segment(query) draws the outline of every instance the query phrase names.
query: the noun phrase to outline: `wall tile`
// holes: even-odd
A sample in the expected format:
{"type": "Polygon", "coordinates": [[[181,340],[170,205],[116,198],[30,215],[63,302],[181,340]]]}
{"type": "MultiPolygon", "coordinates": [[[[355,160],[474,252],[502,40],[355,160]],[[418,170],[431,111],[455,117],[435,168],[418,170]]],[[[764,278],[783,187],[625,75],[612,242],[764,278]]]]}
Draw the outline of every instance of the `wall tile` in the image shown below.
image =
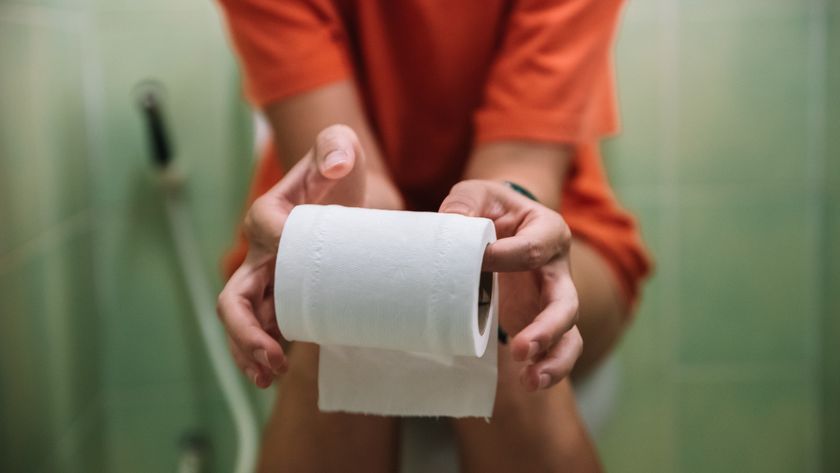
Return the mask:
{"type": "Polygon", "coordinates": [[[48,392],[49,378],[42,368],[48,365],[48,354],[42,350],[33,350],[29,347],[43,346],[42,334],[46,309],[46,303],[39,289],[46,277],[46,257],[40,254],[37,259],[15,268],[5,268],[0,277],[0,327],[4,343],[0,344],[0,374],[3,388],[0,392],[0,418],[4,419],[0,426],[0,469],[7,471],[25,471],[35,467],[40,451],[39,444],[56,436],[52,430],[50,397],[48,392]]]}
{"type": "MultiPolygon", "coordinates": [[[[233,471],[238,446],[235,427],[226,404],[221,397],[207,399],[201,408],[201,418],[204,422],[212,444],[212,462],[216,471],[233,471]]],[[[265,419],[258,419],[258,423],[262,425],[265,419]]]]}
{"type": "Polygon", "coordinates": [[[828,189],[825,217],[827,219],[825,241],[828,248],[826,279],[822,286],[826,292],[823,299],[824,307],[821,344],[822,348],[822,366],[823,446],[823,467],[825,471],[840,471],[840,449],[831,447],[840,444],[840,378],[837,374],[840,370],[840,350],[837,343],[837,336],[840,332],[840,293],[837,289],[840,285],[840,206],[840,154],[840,86],[840,40],[840,4],[836,2],[828,2],[830,11],[827,20],[827,105],[826,135],[827,143],[825,160],[826,170],[825,183],[828,189]]]}
{"type": "Polygon", "coordinates": [[[29,82],[31,65],[26,51],[32,49],[32,28],[0,20],[0,48],[5,65],[0,71],[0,115],[3,123],[12,123],[11,111],[16,111],[16,122],[29,124],[20,130],[7,126],[0,127],[0,178],[3,182],[0,186],[0,217],[4,223],[0,231],[0,254],[4,254],[28,238],[34,236],[43,224],[39,209],[42,198],[39,192],[39,182],[37,168],[26,158],[35,154],[31,146],[36,140],[33,135],[35,118],[30,111],[32,107],[24,102],[29,98],[19,95],[20,84],[29,82]],[[26,189],[29,189],[30,199],[20,199],[26,189]]]}
{"type": "Polygon", "coordinates": [[[662,123],[660,119],[662,79],[660,74],[662,58],[658,53],[661,41],[661,25],[657,20],[643,19],[632,21],[635,10],[643,6],[636,2],[626,5],[628,19],[621,25],[615,56],[618,95],[621,115],[621,133],[616,137],[605,141],[603,148],[605,164],[612,183],[618,187],[645,185],[660,185],[662,180],[660,161],[660,140],[662,132],[662,123]]]}
{"type": "MultiPolygon", "coordinates": [[[[95,34],[101,45],[103,85],[105,153],[102,174],[109,178],[99,202],[111,208],[127,204],[122,187],[124,182],[147,172],[151,167],[143,121],[136,105],[137,85],[147,79],[154,79],[162,86],[167,123],[179,164],[188,170],[207,173],[209,183],[222,193],[232,185],[226,174],[232,161],[231,150],[232,135],[229,131],[242,116],[236,114],[240,102],[231,98],[237,90],[232,58],[214,10],[209,7],[202,14],[177,12],[166,16],[155,13],[138,13],[130,16],[120,13],[99,14],[95,34]]],[[[242,156],[247,168],[248,156],[242,156]]]]}
{"type": "Polygon", "coordinates": [[[206,7],[206,3],[199,0],[179,0],[175,1],[169,0],[4,0],[5,6],[32,7],[67,11],[71,10],[86,11],[121,12],[125,13],[144,12],[155,12],[161,14],[176,11],[197,11],[206,7]]]}
{"type": "Polygon", "coordinates": [[[213,460],[221,465],[231,461],[233,443],[226,423],[209,412],[202,393],[218,393],[215,379],[210,371],[172,243],[163,206],[162,193],[154,177],[148,154],[144,125],[134,103],[135,85],[146,78],[158,79],[164,86],[164,111],[174,145],[176,164],[187,179],[183,196],[205,260],[208,280],[218,286],[216,271],[219,255],[230,239],[241,210],[242,191],[253,161],[240,134],[250,130],[241,123],[248,118],[240,98],[233,62],[213,5],[205,4],[199,9],[174,7],[164,15],[152,4],[147,8],[102,6],[94,32],[102,57],[101,116],[97,119],[104,138],[102,159],[97,163],[97,205],[103,216],[97,229],[101,244],[99,251],[103,305],[111,317],[106,327],[105,372],[109,402],[108,431],[112,442],[109,464],[116,471],[162,471],[177,464],[179,440],[184,433],[198,428],[218,444],[213,460]]]}
{"type": "Polygon", "coordinates": [[[823,318],[821,328],[822,364],[822,406],[823,460],[824,471],[840,471],[840,449],[834,447],[840,444],[840,371],[840,349],[837,342],[840,331],[840,273],[840,213],[840,192],[836,192],[827,203],[827,215],[825,242],[827,248],[825,261],[826,269],[822,286],[825,291],[823,299],[823,318]]]}
{"type": "Polygon", "coordinates": [[[0,127],[0,216],[4,223],[0,229],[0,254],[4,254],[45,229],[89,206],[86,131],[82,90],[80,34],[65,24],[46,22],[32,25],[6,19],[0,13],[0,51],[4,60],[4,67],[0,68],[0,122],[15,125],[0,127]]]}
{"type": "Polygon", "coordinates": [[[679,179],[682,184],[701,184],[748,182],[784,182],[790,185],[806,186],[807,168],[804,164],[807,134],[806,107],[808,90],[807,69],[808,28],[807,3],[787,2],[745,6],[743,2],[692,2],[681,3],[678,69],[679,73],[680,115],[678,140],[680,144],[679,179]]]}
{"type": "Polygon", "coordinates": [[[132,186],[155,186],[144,123],[135,104],[137,84],[151,77],[163,86],[164,112],[175,154],[175,162],[187,180],[186,195],[209,271],[216,271],[219,256],[232,239],[234,225],[242,213],[243,183],[249,179],[253,161],[247,143],[239,135],[250,130],[240,124],[247,118],[243,104],[239,97],[239,88],[233,60],[214,7],[208,4],[199,12],[178,12],[162,15],[158,12],[143,12],[130,15],[118,12],[100,14],[95,32],[103,62],[102,101],[105,105],[101,117],[104,155],[97,166],[97,204],[108,212],[135,205],[128,190],[132,186]]]}
{"type": "Polygon", "coordinates": [[[781,188],[752,186],[748,189],[734,188],[705,189],[692,196],[686,195],[680,207],[680,271],[679,360],[688,365],[750,363],[810,365],[814,361],[811,349],[813,341],[808,339],[817,321],[816,314],[818,291],[815,253],[810,244],[814,230],[806,214],[810,201],[804,193],[781,188]]]}
{"type": "Polygon", "coordinates": [[[0,7],[5,8],[32,9],[39,16],[43,16],[53,14],[59,14],[79,12],[92,1],[90,0],[5,0],[0,7]]]}
{"type": "Polygon", "coordinates": [[[44,460],[41,471],[51,471],[87,473],[108,471],[106,462],[109,442],[105,434],[105,416],[103,399],[97,396],[86,409],[82,411],[59,437],[55,447],[50,451],[44,452],[44,460]]]}
{"type": "Polygon", "coordinates": [[[40,289],[45,300],[48,318],[44,320],[41,349],[49,356],[48,374],[50,378],[52,402],[59,416],[58,425],[63,428],[79,415],[98,395],[102,387],[100,366],[101,354],[100,334],[103,319],[97,309],[93,270],[92,228],[86,226],[79,234],[71,236],[52,252],[47,253],[47,274],[40,289]]]}
{"type": "Polygon", "coordinates": [[[165,15],[170,13],[193,12],[198,12],[208,8],[208,3],[200,0],[150,0],[146,1],[142,0],[86,0],[90,6],[90,8],[103,13],[117,13],[124,14],[147,13],[153,13],[157,15],[165,15]]]}
{"type": "MultiPolygon", "coordinates": [[[[107,455],[120,464],[126,452],[139,471],[149,471],[138,455],[148,455],[157,464],[173,465],[174,454],[157,455],[155,448],[144,448],[146,428],[159,433],[172,423],[185,426],[166,407],[150,410],[135,402],[137,393],[164,392],[163,398],[182,398],[176,410],[201,404],[200,393],[219,393],[200,342],[175,259],[160,202],[161,193],[151,175],[142,123],[135,107],[132,87],[142,78],[158,77],[166,84],[167,109],[180,165],[189,179],[185,193],[212,281],[220,251],[230,238],[253,160],[247,150],[247,112],[240,99],[233,61],[213,5],[202,2],[100,2],[100,14],[90,16],[93,28],[78,29],[84,15],[69,16],[74,2],[61,2],[66,11],[51,8],[51,2],[21,2],[13,22],[5,17],[11,7],[0,6],[0,49],[3,53],[0,120],[21,125],[0,128],[0,218],[5,224],[0,232],[0,256],[32,239],[55,241],[42,236],[72,216],[88,211],[91,170],[96,177],[96,256],[91,251],[91,233],[74,237],[59,250],[37,250],[35,260],[20,267],[0,267],[2,366],[0,406],[4,423],[0,470],[29,470],[40,464],[49,471],[104,471],[101,460],[107,455]],[[106,396],[119,404],[106,415],[89,406],[101,387],[100,371],[107,384],[106,396]],[[101,322],[94,294],[91,262],[97,261],[101,322]],[[103,415],[116,438],[113,452],[103,440],[103,415]],[[85,53],[101,63],[101,72],[87,70],[82,84],[85,53]],[[6,313],[34,313],[25,325],[6,313]],[[92,99],[95,114],[84,117],[86,99],[92,99]],[[88,137],[102,137],[106,141],[87,147],[88,137]],[[33,356],[15,356],[38,347],[33,356]],[[138,433],[140,448],[132,445],[133,435],[138,433]],[[97,328],[104,321],[101,347],[97,328]]],[[[222,460],[232,458],[229,439],[217,453],[222,460]]],[[[227,428],[224,420],[217,417],[207,429],[227,428]]]]}
{"type": "Polygon", "coordinates": [[[679,431],[678,466],[675,470],[686,473],[715,471],[719,473],[736,472],[816,472],[818,459],[817,406],[814,401],[815,393],[813,386],[789,383],[775,379],[755,382],[686,383],[680,384],[677,398],[679,431]]]}
{"type": "Polygon", "coordinates": [[[824,104],[827,115],[825,125],[826,123],[825,137],[827,141],[825,163],[827,167],[826,172],[829,187],[836,192],[835,197],[840,191],[840,159],[836,159],[840,154],[840,87],[837,86],[840,82],[840,54],[840,5],[836,2],[829,2],[829,13],[825,19],[827,28],[826,71],[826,90],[827,96],[824,104]]]}
{"type": "MultiPolygon", "coordinates": [[[[216,389],[216,381],[210,369],[191,303],[171,238],[160,192],[142,176],[125,188],[133,204],[122,212],[114,212],[103,217],[97,224],[98,252],[100,277],[98,281],[102,295],[102,309],[108,316],[103,328],[103,350],[107,354],[103,362],[106,389],[110,396],[124,396],[145,388],[172,384],[216,389]]],[[[215,274],[207,273],[208,280],[212,283],[215,274]]]]}
{"type": "MultiPolygon", "coordinates": [[[[664,306],[663,295],[663,283],[670,275],[663,273],[661,268],[654,266],[650,279],[643,284],[638,307],[624,339],[621,343],[621,357],[629,362],[631,370],[645,370],[649,368],[660,369],[665,366],[672,355],[669,350],[670,346],[661,342],[668,339],[667,322],[668,312],[664,306]]],[[[641,228],[642,237],[655,263],[663,248],[666,234],[662,224],[663,207],[660,203],[649,201],[656,196],[626,191],[621,193],[621,199],[635,216],[641,228]]]]}
{"type": "Polygon", "coordinates": [[[209,466],[207,471],[230,471],[235,453],[236,439],[227,408],[221,397],[193,391],[185,386],[161,386],[147,389],[132,395],[123,395],[108,403],[107,412],[108,434],[110,445],[109,471],[132,472],[167,471],[176,469],[186,435],[196,435],[203,437],[210,445],[209,466]]]}
{"type": "Polygon", "coordinates": [[[105,351],[108,355],[104,363],[107,390],[131,391],[144,386],[177,382],[188,378],[193,357],[187,348],[199,348],[192,315],[175,257],[171,246],[158,196],[152,195],[139,200],[135,206],[126,210],[133,217],[130,222],[120,217],[109,218],[101,222],[98,230],[101,236],[101,272],[104,277],[100,279],[104,309],[109,316],[105,329],[105,351]]]}
{"type": "Polygon", "coordinates": [[[739,2],[729,2],[725,0],[676,0],[679,10],[692,18],[703,21],[746,21],[757,18],[778,18],[793,17],[808,11],[808,5],[792,0],[746,0],[739,2]]]}
{"type": "Polygon", "coordinates": [[[100,321],[95,308],[91,260],[90,230],[84,228],[53,245],[46,245],[19,265],[0,269],[0,328],[3,338],[0,348],[3,387],[0,405],[2,448],[9,450],[0,456],[0,464],[13,471],[30,470],[45,460],[44,451],[50,452],[81,413],[87,411],[100,392],[98,334],[100,321]]]}
{"type": "Polygon", "coordinates": [[[620,21],[622,25],[645,23],[658,20],[660,16],[660,4],[659,0],[637,0],[631,3],[625,3],[622,17],[620,21]]]}
{"type": "MultiPolygon", "coordinates": [[[[664,284],[671,276],[665,266],[657,269],[650,281],[645,285],[638,309],[620,344],[617,354],[621,368],[620,391],[614,417],[597,441],[607,470],[627,472],[657,472],[674,471],[675,453],[674,383],[671,378],[670,369],[674,356],[670,333],[670,318],[675,315],[667,309],[664,293],[664,284]]],[[[634,213],[641,223],[645,242],[655,255],[661,255],[668,234],[663,226],[663,214],[667,209],[658,198],[657,194],[634,188],[620,192],[622,200],[634,213]]]]}
{"type": "Polygon", "coordinates": [[[204,257],[209,282],[219,288],[217,272],[219,254],[230,240],[241,209],[242,184],[250,171],[251,158],[235,132],[243,130],[238,122],[247,116],[238,95],[233,63],[214,10],[209,4],[201,13],[177,11],[167,15],[148,10],[130,15],[116,10],[100,14],[95,33],[103,60],[102,109],[100,123],[105,141],[103,158],[97,163],[97,204],[104,214],[99,227],[102,244],[99,249],[105,310],[113,316],[108,322],[106,379],[113,396],[144,387],[175,383],[203,383],[206,378],[206,357],[195,327],[195,319],[186,294],[163,207],[163,193],[155,178],[147,147],[144,125],[134,103],[136,83],[151,77],[163,83],[164,111],[174,145],[176,164],[187,178],[183,196],[204,257]]]}
{"type": "Polygon", "coordinates": [[[598,446],[607,471],[616,471],[630,473],[663,472],[678,471],[675,465],[677,426],[674,415],[675,389],[666,372],[659,369],[657,373],[642,374],[634,371],[630,365],[639,364],[633,359],[625,355],[622,349],[623,369],[621,387],[615,415],[598,441],[598,446]]]}
{"type": "Polygon", "coordinates": [[[167,471],[177,470],[179,454],[179,445],[184,435],[196,430],[196,420],[193,401],[187,392],[169,388],[164,392],[146,393],[146,399],[129,401],[122,400],[109,404],[107,410],[108,434],[110,442],[109,461],[109,471],[132,472],[167,471]]]}

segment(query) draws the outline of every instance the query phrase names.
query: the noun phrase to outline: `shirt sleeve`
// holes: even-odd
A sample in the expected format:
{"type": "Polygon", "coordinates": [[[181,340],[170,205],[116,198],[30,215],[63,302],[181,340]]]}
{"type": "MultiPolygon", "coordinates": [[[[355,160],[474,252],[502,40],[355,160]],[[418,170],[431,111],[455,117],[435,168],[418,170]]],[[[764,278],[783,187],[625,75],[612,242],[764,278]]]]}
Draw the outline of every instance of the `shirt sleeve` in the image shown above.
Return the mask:
{"type": "Polygon", "coordinates": [[[340,17],[333,4],[327,0],[219,0],[224,11],[230,34],[244,73],[246,95],[255,105],[262,106],[325,84],[347,78],[352,74],[346,47],[344,31],[340,17]]]}
{"type": "Polygon", "coordinates": [[[523,139],[567,143],[587,142],[618,131],[618,119],[615,100],[611,49],[622,0],[520,0],[515,2],[510,12],[499,50],[491,67],[481,103],[474,116],[476,143],[509,139],[523,139]]]}

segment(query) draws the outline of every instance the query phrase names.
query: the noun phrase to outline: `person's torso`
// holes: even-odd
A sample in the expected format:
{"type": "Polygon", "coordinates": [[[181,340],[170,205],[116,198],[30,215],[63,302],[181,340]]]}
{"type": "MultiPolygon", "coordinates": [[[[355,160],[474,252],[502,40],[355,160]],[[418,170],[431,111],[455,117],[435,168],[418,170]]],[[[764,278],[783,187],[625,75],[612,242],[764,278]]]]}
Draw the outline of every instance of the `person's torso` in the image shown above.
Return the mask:
{"type": "Polygon", "coordinates": [[[502,39],[509,6],[506,0],[457,1],[437,0],[339,0],[338,4],[347,35],[346,39],[356,78],[369,120],[379,140],[393,178],[413,209],[434,209],[452,185],[460,178],[472,144],[472,115],[481,102],[485,82],[495,54],[502,39]]]}

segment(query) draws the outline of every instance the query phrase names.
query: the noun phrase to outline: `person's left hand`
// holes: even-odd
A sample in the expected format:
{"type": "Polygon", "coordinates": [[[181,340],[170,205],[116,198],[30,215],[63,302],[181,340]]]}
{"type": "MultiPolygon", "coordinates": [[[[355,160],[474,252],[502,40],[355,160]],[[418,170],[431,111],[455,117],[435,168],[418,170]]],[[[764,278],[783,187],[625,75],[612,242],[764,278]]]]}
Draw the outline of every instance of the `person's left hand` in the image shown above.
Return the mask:
{"type": "Polygon", "coordinates": [[[582,351],[583,341],[576,325],[578,313],[578,295],[571,276],[569,257],[571,242],[571,231],[560,214],[516,192],[500,182],[480,180],[468,180],[456,184],[440,207],[440,211],[490,219],[494,221],[498,240],[487,247],[484,257],[483,270],[500,272],[500,325],[511,335],[510,348],[514,360],[527,363],[520,372],[520,382],[529,390],[545,389],[557,383],[569,375],[582,351]]]}
{"type": "Polygon", "coordinates": [[[282,327],[277,326],[274,309],[273,291],[274,265],[279,242],[287,217],[295,205],[310,203],[333,203],[351,206],[363,206],[366,198],[366,176],[364,152],[354,131],[345,125],[333,125],[322,130],[316,138],[313,148],[274,186],[254,202],[245,218],[244,227],[249,246],[248,253],[244,261],[227,282],[218,299],[217,312],[227,332],[231,351],[237,365],[260,389],[269,386],[276,376],[287,371],[288,362],[281,344],[282,327]]]}

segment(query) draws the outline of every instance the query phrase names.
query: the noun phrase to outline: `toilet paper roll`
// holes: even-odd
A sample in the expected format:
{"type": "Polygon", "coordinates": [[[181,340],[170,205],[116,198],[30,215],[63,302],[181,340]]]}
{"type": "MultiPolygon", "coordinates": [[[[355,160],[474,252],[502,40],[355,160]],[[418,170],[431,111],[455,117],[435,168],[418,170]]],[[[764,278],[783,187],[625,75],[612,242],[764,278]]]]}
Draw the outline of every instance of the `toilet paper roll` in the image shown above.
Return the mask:
{"type": "Polygon", "coordinates": [[[489,416],[492,412],[496,381],[497,284],[495,274],[480,272],[484,250],[496,237],[491,220],[451,214],[390,211],[329,206],[304,205],[293,208],[285,224],[278,250],[275,278],[275,300],[278,325],[286,339],[312,342],[321,345],[319,368],[319,407],[326,411],[341,411],[391,415],[489,416]]]}

